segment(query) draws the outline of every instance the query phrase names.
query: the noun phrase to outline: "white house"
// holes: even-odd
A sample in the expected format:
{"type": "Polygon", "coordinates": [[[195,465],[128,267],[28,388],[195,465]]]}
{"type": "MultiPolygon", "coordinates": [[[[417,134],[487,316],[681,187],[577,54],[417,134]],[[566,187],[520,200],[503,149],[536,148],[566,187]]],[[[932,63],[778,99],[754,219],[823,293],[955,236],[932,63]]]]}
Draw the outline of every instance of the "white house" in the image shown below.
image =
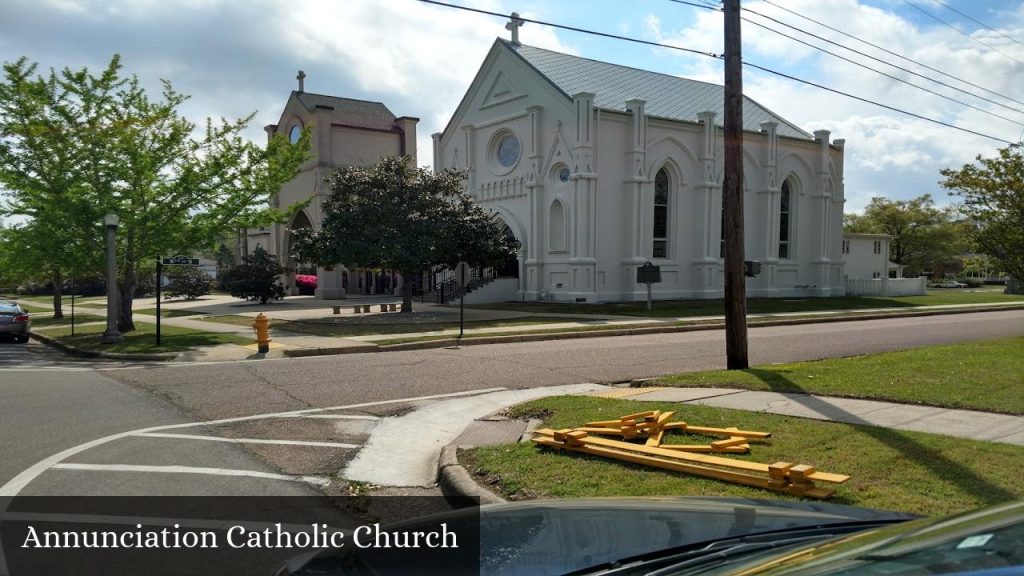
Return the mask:
{"type": "MultiPolygon", "coordinates": [[[[719,124],[723,108],[723,86],[596,61],[519,44],[514,25],[512,42],[498,38],[443,133],[433,134],[435,170],[452,167],[469,170],[468,190],[483,206],[494,209],[522,245],[517,267],[512,265],[514,299],[586,302],[646,299],[646,285],[636,283],[636,269],[648,261],[660,266],[662,282],[653,286],[655,298],[714,298],[722,295],[721,197],[723,138],[719,124]]],[[[845,294],[841,245],[843,205],[843,140],[829,141],[829,131],[807,133],[748,98],[744,98],[745,258],[762,262],[760,276],[746,279],[749,296],[828,296],[845,294]]]]}
{"type": "Polygon", "coordinates": [[[845,274],[847,278],[858,279],[901,278],[903,267],[889,260],[890,244],[893,237],[886,234],[844,233],[841,250],[845,264],[845,274]]]}
{"type": "Polygon", "coordinates": [[[893,236],[885,234],[853,233],[844,233],[841,245],[841,252],[844,260],[847,294],[854,295],[884,295],[888,296],[909,295],[924,295],[926,291],[926,278],[903,278],[903,266],[889,260],[890,246],[893,236]]]}

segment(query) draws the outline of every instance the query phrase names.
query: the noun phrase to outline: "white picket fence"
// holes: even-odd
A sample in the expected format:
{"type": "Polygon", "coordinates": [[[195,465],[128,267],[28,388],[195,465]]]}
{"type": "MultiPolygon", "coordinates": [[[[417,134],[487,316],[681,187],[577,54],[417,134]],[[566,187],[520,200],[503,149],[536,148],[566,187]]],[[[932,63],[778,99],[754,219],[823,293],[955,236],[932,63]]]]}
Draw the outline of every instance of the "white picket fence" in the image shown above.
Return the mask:
{"type": "Polygon", "coordinates": [[[900,296],[925,295],[927,278],[920,277],[918,278],[900,278],[862,279],[848,278],[846,293],[850,295],[900,296]]]}

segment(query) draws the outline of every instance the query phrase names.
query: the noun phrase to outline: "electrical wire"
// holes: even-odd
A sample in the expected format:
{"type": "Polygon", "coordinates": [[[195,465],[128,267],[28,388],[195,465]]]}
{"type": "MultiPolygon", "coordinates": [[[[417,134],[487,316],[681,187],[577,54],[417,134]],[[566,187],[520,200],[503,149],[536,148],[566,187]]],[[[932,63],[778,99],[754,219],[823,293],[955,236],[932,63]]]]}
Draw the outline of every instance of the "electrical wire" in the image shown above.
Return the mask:
{"type": "Polygon", "coordinates": [[[1024,47],[1024,44],[992,27],[952,7],[941,0],[933,0],[937,3],[951,11],[972,21],[991,31],[996,33],[1013,42],[1023,47],[1024,47]]]}
{"type": "MultiPolygon", "coordinates": [[[[1023,127],[1024,123],[1017,121],[951,97],[923,86],[916,84],[866,65],[849,58],[799,39],[749,19],[743,18],[749,23],[794,41],[825,53],[842,60],[878,74],[937,96],[963,106],[1023,127]]],[[[1024,112],[1011,108],[1009,109],[1024,113],[1024,112]]]]}
{"type": "MultiPolygon", "coordinates": [[[[714,53],[653,42],[609,33],[590,30],[517,16],[516,19],[524,22],[537,24],[587,34],[635,43],[671,49],[720,59],[722,56],[714,53]]],[[[487,15],[498,17],[505,19],[511,19],[512,15],[482,9],[446,3],[435,0],[418,0],[419,2],[487,15]]]]}
{"type": "MultiPolygon", "coordinates": [[[[1024,114],[1024,110],[1015,108],[934,79],[911,70],[849,47],[837,43],[821,36],[811,33],[755,11],[744,8],[743,10],[820,40],[848,50],[859,55],[938,84],[943,86],[1016,112],[1024,114]]],[[[851,62],[857,63],[837,55],[824,49],[793,38],[773,29],[744,18],[746,21],[814,48],[851,62]]],[[[903,80],[872,68],[857,64],[902,82],[908,83],[903,80]]],[[[911,85],[940,96],[947,97],[928,89],[911,84],[911,85]]],[[[954,99],[954,101],[973,108],[974,107],[954,99]]],[[[979,108],[974,109],[985,111],[979,108]]]]}
{"type": "Polygon", "coordinates": [[[911,3],[906,0],[902,0],[904,4],[906,4],[919,11],[929,17],[943,24],[971,40],[1020,64],[1024,64],[1022,61],[990,45],[983,42],[964,32],[955,26],[945,21],[933,14],[916,5],[911,3]]]}
{"type": "MultiPolygon", "coordinates": [[[[1012,144],[1012,142],[998,137],[968,129],[946,122],[928,117],[871,100],[774,70],[745,60],[742,65],[747,66],[781,77],[889,110],[932,123],[1006,144],[1012,144]]],[[[692,49],[586,29],[516,16],[521,21],[603,37],[686,52],[722,60],[725,56],[709,52],[692,49]]],[[[488,15],[505,19],[512,19],[511,15],[475,8],[451,4],[437,0],[417,0],[423,3],[471,12],[488,15]]],[[[681,3],[685,3],[681,0],[672,0],[681,3]]],[[[692,4],[698,7],[711,7],[692,4]]]]}
{"type": "MultiPolygon", "coordinates": [[[[849,47],[781,21],[775,18],[747,8],[742,8],[743,11],[751,13],[791,29],[883,64],[940,85],[1020,114],[1024,114],[1024,110],[1016,108],[935,79],[855,49],[849,47]]],[[[943,94],[863,64],[792,36],[748,18],[742,17],[744,21],[840,59],[879,74],[972,109],[1012,123],[1024,126],[1024,124],[943,94]]],[[[672,2],[691,6],[704,7],[682,0],[668,0],[672,2]]],[[[706,8],[720,10],[707,5],[706,8]]],[[[1016,100],[997,94],[1009,100],[1016,100]]]]}
{"type": "Polygon", "coordinates": [[[960,77],[951,74],[900,54],[884,47],[863,39],[834,27],[785,7],[770,0],[760,0],[763,2],[800,18],[806,20],[851,39],[921,67],[937,73],[941,75],[958,81],[984,91],[988,93],[1016,103],[1024,105],[1024,101],[1019,100],[987,88],[960,77]]]}

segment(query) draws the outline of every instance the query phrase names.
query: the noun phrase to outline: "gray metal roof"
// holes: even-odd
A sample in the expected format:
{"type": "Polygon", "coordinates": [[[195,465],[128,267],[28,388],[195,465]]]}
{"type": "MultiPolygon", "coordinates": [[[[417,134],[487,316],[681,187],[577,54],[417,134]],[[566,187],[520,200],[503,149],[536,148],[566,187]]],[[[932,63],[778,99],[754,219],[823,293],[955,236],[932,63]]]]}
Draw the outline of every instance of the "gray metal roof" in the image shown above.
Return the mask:
{"type": "MultiPolygon", "coordinates": [[[[705,111],[714,111],[719,125],[723,116],[724,101],[723,86],[569,55],[525,45],[518,46],[500,39],[503,44],[522,58],[568,96],[581,92],[595,93],[594,105],[601,109],[626,112],[625,100],[636,98],[646,100],[646,111],[649,116],[697,122],[697,113],[705,111]]],[[[778,123],[777,134],[811,140],[813,136],[771,112],[744,95],[743,129],[758,132],[762,121],[774,121],[778,123]]]]}
{"type": "Polygon", "coordinates": [[[334,111],[338,122],[355,126],[374,129],[389,130],[393,128],[396,117],[385,105],[379,102],[373,102],[305,92],[292,91],[292,93],[306,109],[312,112],[317,109],[328,109],[334,111]]]}

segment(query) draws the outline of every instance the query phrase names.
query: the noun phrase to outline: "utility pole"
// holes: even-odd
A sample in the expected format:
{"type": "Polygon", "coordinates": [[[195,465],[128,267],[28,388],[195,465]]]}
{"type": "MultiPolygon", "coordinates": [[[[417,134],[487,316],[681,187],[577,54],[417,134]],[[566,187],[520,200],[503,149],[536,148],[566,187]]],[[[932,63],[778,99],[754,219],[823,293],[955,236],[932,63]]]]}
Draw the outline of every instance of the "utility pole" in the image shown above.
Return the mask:
{"type": "Polygon", "coordinates": [[[724,0],[724,50],[725,54],[724,113],[724,148],[723,215],[722,222],[725,246],[724,293],[727,365],[730,370],[748,368],[748,360],[744,260],[743,174],[742,153],[743,139],[742,126],[743,122],[740,0],[724,0]]]}

